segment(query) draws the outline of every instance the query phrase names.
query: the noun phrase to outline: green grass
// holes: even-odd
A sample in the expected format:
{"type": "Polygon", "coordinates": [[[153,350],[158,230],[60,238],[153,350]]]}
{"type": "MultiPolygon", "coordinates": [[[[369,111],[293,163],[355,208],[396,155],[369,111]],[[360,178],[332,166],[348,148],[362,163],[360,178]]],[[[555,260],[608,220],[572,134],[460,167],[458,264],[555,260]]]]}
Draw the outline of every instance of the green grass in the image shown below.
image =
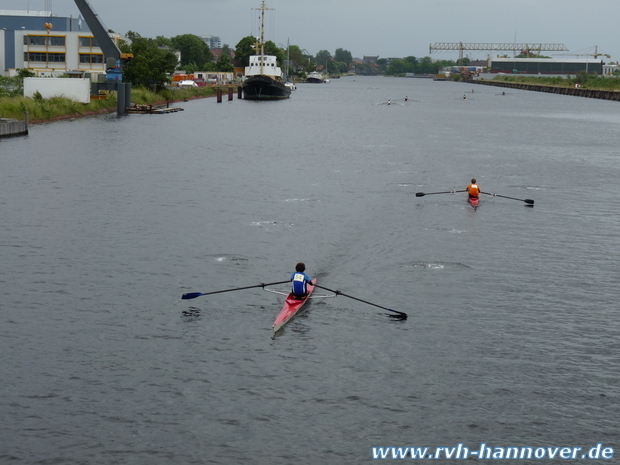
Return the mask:
{"type": "MultiPolygon", "coordinates": [[[[22,96],[10,97],[0,97],[0,117],[24,120],[24,112],[28,111],[30,122],[49,121],[67,117],[76,117],[93,114],[116,111],[117,100],[115,93],[110,93],[106,100],[93,100],[89,103],[84,104],[60,97],[54,97],[49,99],[37,98],[27,98],[22,96]]],[[[131,101],[137,104],[164,104],[168,101],[178,101],[215,96],[217,91],[217,87],[209,86],[210,87],[182,89],[175,88],[167,89],[160,93],[155,93],[143,88],[132,88],[131,101]]],[[[224,88],[224,93],[228,92],[224,88]]]]}
{"type": "Polygon", "coordinates": [[[494,77],[493,81],[497,81],[521,83],[563,87],[573,87],[577,84],[581,84],[582,88],[596,90],[620,90],[620,77],[602,77],[591,75],[580,74],[575,77],[568,78],[558,77],[533,77],[513,75],[501,76],[494,77]]]}

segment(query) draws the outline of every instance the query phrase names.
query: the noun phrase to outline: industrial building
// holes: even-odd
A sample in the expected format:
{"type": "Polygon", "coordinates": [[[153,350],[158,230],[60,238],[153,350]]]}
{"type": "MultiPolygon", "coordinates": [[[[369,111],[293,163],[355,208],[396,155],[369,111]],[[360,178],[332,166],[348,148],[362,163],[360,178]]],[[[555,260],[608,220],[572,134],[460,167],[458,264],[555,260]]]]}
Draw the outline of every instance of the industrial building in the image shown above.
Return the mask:
{"type": "Polygon", "coordinates": [[[600,60],[594,59],[564,59],[542,58],[497,58],[489,58],[488,72],[493,73],[518,74],[543,74],[566,75],[574,75],[583,71],[590,73],[603,74],[603,67],[604,63],[600,60]]]}
{"type": "Polygon", "coordinates": [[[57,76],[68,73],[83,76],[90,75],[92,80],[96,80],[96,75],[105,73],[104,56],[88,26],[82,18],[52,16],[50,12],[16,11],[0,11],[0,61],[0,76],[14,76],[18,69],[28,68],[39,76],[57,76]]]}

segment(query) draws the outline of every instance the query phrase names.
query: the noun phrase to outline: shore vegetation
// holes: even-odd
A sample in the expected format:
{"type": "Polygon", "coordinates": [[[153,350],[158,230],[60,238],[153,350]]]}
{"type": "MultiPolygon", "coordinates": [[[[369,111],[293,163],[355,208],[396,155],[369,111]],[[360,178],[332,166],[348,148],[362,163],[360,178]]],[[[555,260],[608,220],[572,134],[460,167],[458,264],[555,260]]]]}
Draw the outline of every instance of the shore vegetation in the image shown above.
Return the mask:
{"type": "Polygon", "coordinates": [[[579,84],[580,88],[595,90],[620,90],[620,76],[614,76],[604,77],[599,75],[583,72],[577,74],[565,77],[557,76],[552,77],[536,76],[505,75],[494,77],[494,81],[545,85],[546,86],[568,87],[572,88],[579,84]]]}
{"type": "MultiPolygon", "coordinates": [[[[116,111],[117,102],[116,93],[112,92],[100,99],[94,100],[86,104],[81,103],[62,97],[42,98],[40,94],[36,94],[31,98],[18,94],[0,96],[0,117],[23,120],[25,112],[28,112],[29,120],[34,123],[108,113],[116,111]]],[[[167,103],[216,96],[218,86],[208,86],[206,87],[178,88],[166,88],[159,92],[155,92],[144,88],[132,88],[131,97],[132,103],[145,105],[163,105],[167,103]]]]}

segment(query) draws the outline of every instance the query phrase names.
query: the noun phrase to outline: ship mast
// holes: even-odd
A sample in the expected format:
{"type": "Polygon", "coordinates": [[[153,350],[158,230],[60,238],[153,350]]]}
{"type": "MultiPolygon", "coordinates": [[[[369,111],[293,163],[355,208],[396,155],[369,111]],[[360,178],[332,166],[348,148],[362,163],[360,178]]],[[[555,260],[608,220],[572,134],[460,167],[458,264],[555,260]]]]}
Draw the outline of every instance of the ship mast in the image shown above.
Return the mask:
{"type": "MultiPolygon", "coordinates": [[[[260,44],[259,42],[260,48],[260,74],[264,74],[264,58],[265,54],[264,47],[265,42],[264,41],[264,18],[266,10],[273,10],[273,8],[267,8],[264,0],[263,0],[260,8],[261,14],[261,25],[260,44]]],[[[259,8],[253,8],[257,10],[259,8]]]]}

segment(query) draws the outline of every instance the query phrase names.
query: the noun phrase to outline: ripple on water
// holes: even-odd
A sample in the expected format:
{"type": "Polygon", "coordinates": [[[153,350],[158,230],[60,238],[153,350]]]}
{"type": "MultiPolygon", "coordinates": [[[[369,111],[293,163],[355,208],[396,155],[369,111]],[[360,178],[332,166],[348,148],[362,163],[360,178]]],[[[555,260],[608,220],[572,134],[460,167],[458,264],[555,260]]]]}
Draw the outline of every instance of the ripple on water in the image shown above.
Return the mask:
{"type": "Polygon", "coordinates": [[[434,262],[416,261],[405,265],[406,268],[418,268],[432,270],[457,269],[467,269],[471,267],[462,263],[450,262],[434,262]]]}

